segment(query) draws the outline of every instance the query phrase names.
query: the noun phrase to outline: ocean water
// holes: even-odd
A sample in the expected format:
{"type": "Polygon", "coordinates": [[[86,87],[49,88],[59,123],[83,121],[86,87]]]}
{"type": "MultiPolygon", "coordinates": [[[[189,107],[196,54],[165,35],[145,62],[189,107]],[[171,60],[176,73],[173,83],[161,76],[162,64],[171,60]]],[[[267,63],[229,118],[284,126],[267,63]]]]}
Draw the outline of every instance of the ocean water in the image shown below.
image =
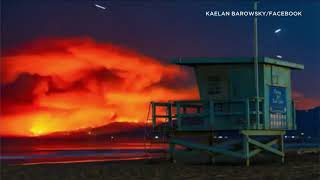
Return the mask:
{"type": "MultiPolygon", "coordinates": [[[[27,165],[38,164],[63,163],[88,162],[101,161],[109,161],[132,160],[144,159],[164,156],[167,150],[168,146],[167,144],[144,142],[143,139],[106,140],[102,139],[47,139],[34,138],[0,138],[1,145],[0,160],[2,164],[16,165],[17,164],[27,165]]],[[[285,148],[287,151],[294,150],[294,151],[307,148],[320,148],[320,143],[319,139],[311,139],[302,140],[286,139],[285,144],[285,148]]]]}
{"type": "Polygon", "coordinates": [[[162,144],[154,144],[146,143],[142,140],[112,141],[96,140],[92,139],[88,140],[75,140],[39,139],[17,138],[1,138],[1,150],[0,157],[1,163],[13,165],[18,164],[28,165],[33,164],[67,163],[99,161],[108,161],[131,160],[144,159],[152,157],[159,157],[163,155],[168,145],[162,144]]]}

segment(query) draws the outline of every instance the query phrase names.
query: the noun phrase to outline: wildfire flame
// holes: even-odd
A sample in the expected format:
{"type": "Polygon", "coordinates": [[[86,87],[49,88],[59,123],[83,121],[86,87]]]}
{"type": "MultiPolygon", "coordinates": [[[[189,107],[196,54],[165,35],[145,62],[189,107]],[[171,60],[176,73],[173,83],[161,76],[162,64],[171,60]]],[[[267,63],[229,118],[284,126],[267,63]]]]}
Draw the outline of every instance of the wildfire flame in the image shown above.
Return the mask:
{"type": "Polygon", "coordinates": [[[4,55],[1,59],[1,118],[0,135],[9,135],[36,136],[58,131],[69,131],[81,128],[100,126],[115,121],[141,122],[145,121],[148,103],[153,100],[184,99],[194,99],[198,97],[197,89],[193,83],[185,83],[190,81],[188,72],[176,66],[162,64],[158,60],[150,58],[128,49],[119,47],[109,43],[99,43],[89,38],[69,38],[67,39],[42,39],[31,42],[4,55]]]}
{"type": "MultiPolygon", "coordinates": [[[[140,54],[131,50],[108,43],[100,43],[88,38],[47,39],[39,39],[12,50],[1,57],[1,118],[0,135],[37,136],[59,131],[71,131],[83,128],[101,126],[115,121],[138,122],[143,122],[146,117],[147,108],[150,101],[155,101],[181,99],[198,99],[198,93],[195,84],[190,81],[189,73],[177,66],[164,64],[157,60],[140,54]]],[[[305,109],[319,105],[319,101],[306,98],[300,93],[294,92],[294,97],[299,98],[298,109],[305,109]]]]}

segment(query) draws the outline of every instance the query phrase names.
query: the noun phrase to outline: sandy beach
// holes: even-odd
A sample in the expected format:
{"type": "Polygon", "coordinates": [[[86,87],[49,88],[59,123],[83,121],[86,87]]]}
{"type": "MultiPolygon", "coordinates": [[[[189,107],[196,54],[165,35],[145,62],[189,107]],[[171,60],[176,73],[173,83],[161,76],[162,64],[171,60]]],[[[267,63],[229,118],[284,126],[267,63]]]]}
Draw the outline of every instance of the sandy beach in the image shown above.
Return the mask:
{"type": "Polygon", "coordinates": [[[69,180],[74,179],[157,179],[297,179],[320,180],[320,153],[313,153],[298,155],[296,152],[287,154],[286,160],[285,164],[281,164],[277,158],[270,158],[253,160],[252,165],[246,168],[242,162],[226,163],[219,162],[215,164],[183,163],[178,161],[175,163],[171,163],[163,159],[108,162],[74,163],[64,164],[30,165],[27,166],[19,165],[12,166],[6,165],[2,165],[1,170],[1,175],[3,180],[14,179],[47,179],[65,179],[69,180]]]}

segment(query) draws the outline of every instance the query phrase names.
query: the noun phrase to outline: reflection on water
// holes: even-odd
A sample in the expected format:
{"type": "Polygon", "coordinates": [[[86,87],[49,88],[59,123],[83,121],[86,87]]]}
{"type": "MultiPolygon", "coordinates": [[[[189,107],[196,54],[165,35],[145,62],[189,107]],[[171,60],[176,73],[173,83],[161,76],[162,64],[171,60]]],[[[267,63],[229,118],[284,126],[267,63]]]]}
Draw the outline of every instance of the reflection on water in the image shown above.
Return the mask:
{"type": "Polygon", "coordinates": [[[101,140],[78,140],[46,139],[47,140],[39,139],[7,138],[1,140],[1,154],[0,158],[2,163],[11,164],[23,164],[27,165],[34,164],[63,163],[80,162],[103,161],[130,160],[143,159],[151,157],[158,157],[162,155],[167,145],[163,144],[155,144],[145,143],[141,140],[129,141],[113,142],[101,140]],[[147,148],[149,153],[144,153],[147,148]]]}
{"type": "MultiPolygon", "coordinates": [[[[101,161],[135,160],[153,157],[159,157],[164,155],[166,149],[168,148],[166,144],[154,144],[146,143],[141,139],[127,140],[129,139],[108,141],[101,139],[50,139],[28,138],[1,138],[1,150],[0,157],[1,163],[10,164],[22,164],[26,165],[35,164],[64,163],[84,162],[101,161]],[[144,152],[147,148],[148,153],[144,152]]],[[[318,140],[312,141],[289,141],[287,140],[285,144],[285,150],[294,150],[306,148],[320,148],[320,144],[318,140]]]]}

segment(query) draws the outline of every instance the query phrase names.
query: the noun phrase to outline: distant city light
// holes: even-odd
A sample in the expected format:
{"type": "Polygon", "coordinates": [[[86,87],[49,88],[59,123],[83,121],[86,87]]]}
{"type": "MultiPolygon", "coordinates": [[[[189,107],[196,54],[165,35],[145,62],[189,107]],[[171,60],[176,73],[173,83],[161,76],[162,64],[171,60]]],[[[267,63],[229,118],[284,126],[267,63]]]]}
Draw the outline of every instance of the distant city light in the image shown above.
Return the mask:
{"type": "Polygon", "coordinates": [[[277,55],[276,57],[281,59],[283,57],[281,55],[277,55]]]}
{"type": "Polygon", "coordinates": [[[106,9],[106,7],[96,4],[95,5],[96,7],[104,10],[106,9]]]}
{"type": "Polygon", "coordinates": [[[282,29],[280,28],[278,29],[277,29],[273,32],[276,34],[280,32],[281,32],[282,29]]]}
{"type": "Polygon", "coordinates": [[[296,138],[294,137],[296,136],[291,136],[292,139],[296,138]]]}
{"type": "Polygon", "coordinates": [[[223,137],[226,139],[229,137],[227,136],[223,137]]]}
{"type": "Polygon", "coordinates": [[[301,134],[302,135],[304,135],[303,131],[301,134]]]}
{"type": "Polygon", "coordinates": [[[218,136],[218,139],[222,139],[224,137],[222,136],[218,136]]]}
{"type": "Polygon", "coordinates": [[[155,139],[158,139],[160,137],[156,136],[155,135],[155,139]]]}
{"type": "Polygon", "coordinates": [[[285,138],[288,138],[286,135],[285,138]]]}
{"type": "Polygon", "coordinates": [[[109,138],[114,139],[114,137],[112,136],[109,138]]]}

